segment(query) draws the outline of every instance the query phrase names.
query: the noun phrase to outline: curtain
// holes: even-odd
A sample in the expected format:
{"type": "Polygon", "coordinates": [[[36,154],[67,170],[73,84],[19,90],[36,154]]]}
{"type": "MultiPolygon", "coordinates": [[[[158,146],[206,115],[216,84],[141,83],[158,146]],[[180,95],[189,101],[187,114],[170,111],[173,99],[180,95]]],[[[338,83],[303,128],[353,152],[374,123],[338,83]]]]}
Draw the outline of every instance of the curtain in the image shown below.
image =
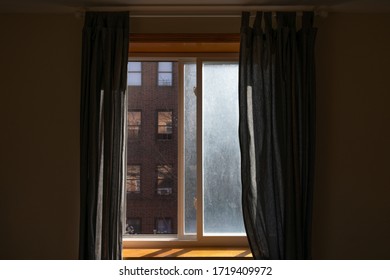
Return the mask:
{"type": "Polygon", "coordinates": [[[301,21],[301,28],[297,28],[297,17],[295,13],[277,13],[274,23],[272,13],[257,13],[253,25],[250,27],[250,14],[243,11],[242,18],[239,78],[239,133],[241,153],[242,191],[242,198],[244,221],[250,246],[255,259],[311,259],[310,245],[315,146],[315,70],[314,51],[315,39],[317,30],[313,26],[313,12],[304,12],[301,21]]]}
{"type": "Polygon", "coordinates": [[[79,255],[80,259],[122,259],[122,216],[124,165],[124,136],[125,132],[124,127],[126,107],[127,67],[128,55],[129,13],[93,13],[86,13],[83,32],[82,53],[81,107],[80,116],[80,183],[81,191],[79,255]]]}

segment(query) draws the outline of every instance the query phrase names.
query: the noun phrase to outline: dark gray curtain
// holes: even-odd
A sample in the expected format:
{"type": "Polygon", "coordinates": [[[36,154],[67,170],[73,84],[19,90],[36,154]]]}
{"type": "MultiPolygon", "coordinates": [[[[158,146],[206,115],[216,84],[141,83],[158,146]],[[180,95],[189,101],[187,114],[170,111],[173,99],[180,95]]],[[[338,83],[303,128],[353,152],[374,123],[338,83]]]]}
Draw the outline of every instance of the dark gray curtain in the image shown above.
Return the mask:
{"type": "Polygon", "coordinates": [[[122,215],[124,160],[124,126],[126,106],[126,99],[125,92],[127,84],[128,41],[129,31],[129,13],[86,13],[83,33],[80,130],[81,142],[80,182],[81,194],[79,255],[80,259],[122,259],[122,215]]]}
{"type": "Polygon", "coordinates": [[[245,12],[242,15],[239,85],[240,122],[239,127],[242,166],[243,208],[244,220],[249,242],[255,259],[311,259],[310,246],[315,145],[315,72],[314,49],[316,30],[313,26],[313,12],[303,12],[301,27],[297,28],[297,17],[295,13],[277,13],[273,27],[271,13],[257,13],[252,28],[249,13],[245,12]]]}

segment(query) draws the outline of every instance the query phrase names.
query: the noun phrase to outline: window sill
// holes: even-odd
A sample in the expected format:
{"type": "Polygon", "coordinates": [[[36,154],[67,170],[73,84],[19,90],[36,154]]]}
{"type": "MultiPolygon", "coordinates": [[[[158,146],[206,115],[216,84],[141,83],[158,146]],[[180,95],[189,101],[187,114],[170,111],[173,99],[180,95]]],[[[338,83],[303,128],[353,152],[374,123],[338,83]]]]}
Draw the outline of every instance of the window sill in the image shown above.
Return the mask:
{"type": "Polygon", "coordinates": [[[154,259],[158,258],[169,259],[234,259],[245,259],[249,260],[252,259],[252,255],[250,249],[245,247],[237,247],[232,248],[222,247],[182,247],[180,248],[141,248],[123,249],[123,259],[154,259]]]}

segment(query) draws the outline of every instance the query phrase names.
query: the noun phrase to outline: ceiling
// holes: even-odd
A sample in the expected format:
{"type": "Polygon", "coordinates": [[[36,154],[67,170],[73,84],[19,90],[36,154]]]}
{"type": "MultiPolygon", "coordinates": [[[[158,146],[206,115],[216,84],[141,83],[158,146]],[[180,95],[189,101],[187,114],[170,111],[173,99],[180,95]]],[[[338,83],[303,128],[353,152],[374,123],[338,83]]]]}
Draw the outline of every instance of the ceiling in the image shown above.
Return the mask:
{"type": "Polygon", "coordinates": [[[188,6],[196,6],[198,10],[210,10],[210,5],[221,10],[226,9],[230,10],[242,8],[243,5],[249,8],[252,6],[261,6],[265,8],[277,10],[288,7],[292,9],[295,7],[298,10],[302,8],[315,8],[325,10],[328,12],[348,12],[369,13],[373,12],[380,13],[390,13],[390,0],[0,0],[0,13],[72,13],[89,10],[128,10],[130,11],[143,8],[148,11],[152,11],[163,10],[167,12],[173,9],[186,11],[188,6]]]}

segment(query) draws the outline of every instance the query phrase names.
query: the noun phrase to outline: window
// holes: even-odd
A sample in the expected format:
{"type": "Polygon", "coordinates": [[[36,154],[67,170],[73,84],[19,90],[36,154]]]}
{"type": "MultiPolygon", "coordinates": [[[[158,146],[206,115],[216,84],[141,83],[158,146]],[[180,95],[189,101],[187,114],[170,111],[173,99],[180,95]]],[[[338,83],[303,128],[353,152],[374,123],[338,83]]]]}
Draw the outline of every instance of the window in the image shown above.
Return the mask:
{"type": "Polygon", "coordinates": [[[142,66],[141,62],[129,62],[128,65],[128,76],[127,78],[128,82],[128,86],[141,86],[142,84],[142,66]]]}
{"type": "Polygon", "coordinates": [[[172,233],[172,222],[171,218],[157,218],[155,224],[156,222],[156,233],[161,234],[168,234],[172,233]]]}
{"type": "Polygon", "coordinates": [[[141,189],[141,166],[139,165],[127,165],[127,181],[126,188],[128,193],[139,193],[141,189]]]}
{"type": "Polygon", "coordinates": [[[140,234],[141,232],[141,219],[139,218],[129,218],[127,219],[126,228],[126,233],[129,234],[140,234]]]}
{"type": "Polygon", "coordinates": [[[173,75],[172,74],[173,70],[172,66],[172,62],[158,62],[158,85],[161,86],[172,86],[172,79],[173,75]]]}
{"type": "Polygon", "coordinates": [[[167,140],[172,139],[172,111],[160,111],[158,112],[157,123],[157,139],[162,140],[167,140]]]}
{"type": "Polygon", "coordinates": [[[172,166],[168,165],[158,165],[157,168],[157,194],[160,195],[170,195],[172,192],[173,183],[174,179],[172,166]]]}
{"type": "MultiPolygon", "coordinates": [[[[165,234],[162,238],[173,238],[174,242],[193,241],[198,245],[213,246],[246,246],[247,244],[242,216],[241,203],[240,153],[238,139],[238,57],[234,55],[226,55],[226,57],[220,56],[195,57],[191,58],[169,57],[173,67],[166,66],[165,61],[154,60],[149,57],[143,63],[145,69],[156,67],[159,74],[161,69],[168,69],[178,80],[177,85],[171,87],[171,95],[157,94],[164,88],[153,82],[153,76],[147,78],[148,73],[143,73],[145,81],[151,81],[150,85],[143,84],[149,89],[140,95],[132,95],[129,87],[129,106],[137,106],[143,114],[143,139],[135,145],[132,141],[128,146],[128,162],[141,162],[143,167],[143,185],[142,196],[139,200],[133,200],[126,206],[127,217],[142,217],[142,230],[140,235],[150,238],[150,233],[165,234]],[[153,141],[153,135],[157,130],[157,140],[171,140],[169,141],[153,141]],[[150,223],[150,218],[154,218],[154,224],[150,223]]],[[[134,240],[128,235],[123,244],[130,242],[132,246],[140,246],[133,242],[141,242],[139,236],[134,240]]],[[[135,60],[142,61],[142,57],[135,60]]]]}
{"type": "Polygon", "coordinates": [[[128,111],[128,123],[127,121],[128,129],[128,138],[132,140],[136,140],[140,138],[141,130],[141,112],[139,111],[130,110],[132,111],[128,111]]]}

